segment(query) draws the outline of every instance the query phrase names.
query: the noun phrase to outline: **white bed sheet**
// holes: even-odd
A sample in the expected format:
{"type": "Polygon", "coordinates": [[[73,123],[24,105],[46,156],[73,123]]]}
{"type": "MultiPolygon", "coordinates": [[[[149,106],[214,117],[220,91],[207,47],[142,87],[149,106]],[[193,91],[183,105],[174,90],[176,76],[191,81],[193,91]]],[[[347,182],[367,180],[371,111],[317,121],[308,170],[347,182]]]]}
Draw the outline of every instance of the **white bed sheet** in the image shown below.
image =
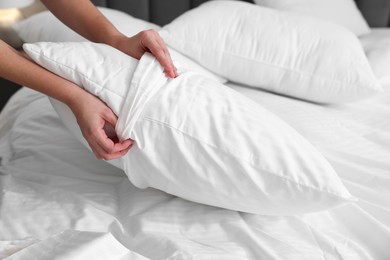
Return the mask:
{"type": "Polygon", "coordinates": [[[385,94],[362,101],[338,106],[321,106],[229,83],[232,88],[253,99],[279,116],[295,128],[321,151],[334,167],[351,193],[361,200],[357,203],[341,207],[334,210],[300,216],[274,217],[246,214],[202,205],[186,201],[153,189],[140,190],[131,185],[122,172],[104,162],[98,160],[65,130],[46,97],[28,89],[21,89],[0,115],[0,183],[2,190],[0,210],[0,255],[12,255],[6,259],[233,259],[311,259],[364,259],[383,260],[390,259],[390,151],[390,87],[385,86],[385,94]]]}

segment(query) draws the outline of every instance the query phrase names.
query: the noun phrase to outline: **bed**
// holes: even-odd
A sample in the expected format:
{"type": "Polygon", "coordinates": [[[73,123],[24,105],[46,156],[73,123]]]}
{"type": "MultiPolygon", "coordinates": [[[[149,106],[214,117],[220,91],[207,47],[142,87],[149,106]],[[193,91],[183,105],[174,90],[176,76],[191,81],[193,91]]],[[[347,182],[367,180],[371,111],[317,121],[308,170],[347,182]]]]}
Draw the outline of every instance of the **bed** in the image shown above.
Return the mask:
{"type": "MultiPolygon", "coordinates": [[[[122,170],[104,161],[98,160],[64,125],[47,97],[24,87],[13,95],[0,114],[0,182],[2,191],[0,209],[0,259],[173,259],[360,259],[383,260],[390,259],[389,245],[390,241],[390,117],[390,74],[385,68],[387,59],[390,65],[390,53],[387,46],[390,41],[390,28],[371,28],[371,32],[359,37],[359,41],[370,56],[372,64],[380,57],[382,62],[373,65],[384,91],[372,97],[344,104],[321,105],[228,81],[225,86],[249,98],[267,109],[291,126],[317,149],[336,171],[343,184],[358,201],[324,211],[283,216],[273,216],[247,213],[195,203],[153,188],[139,189],[132,184],[122,170]]],[[[204,1],[166,1],[129,1],[128,5],[121,1],[96,1],[97,4],[126,11],[135,16],[162,25],[169,23],[175,17],[204,1]]],[[[358,1],[358,5],[371,26],[386,26],[390,19],[371,15],[377,7],[383,12],[388,1],[375,5],[378,1],[358,1]]]]}

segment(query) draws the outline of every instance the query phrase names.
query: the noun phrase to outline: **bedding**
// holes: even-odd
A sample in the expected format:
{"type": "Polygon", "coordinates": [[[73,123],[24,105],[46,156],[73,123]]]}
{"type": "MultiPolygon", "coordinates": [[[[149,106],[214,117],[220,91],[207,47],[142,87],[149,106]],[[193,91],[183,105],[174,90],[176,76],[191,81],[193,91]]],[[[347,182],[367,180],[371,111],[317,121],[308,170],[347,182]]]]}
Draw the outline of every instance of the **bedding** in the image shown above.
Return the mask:
{"type": "MultiPolygon", "coordinates": [[[[389,163],[390,149],[390,123],[385,120],[390,114],[390,95],[388,87],[384,95],[342,106],[325,107],[229,83],[230,87],[265,107],[293,126],[320,150],[336,170],[345,185],[360,201],[327,211],[293,216],[269,216],[249,214],[207,206],[181,199],[151,188],[139,189],[133,186],[121,170],[95,158],[89,151],[66,130],[47,97],[25,88],[18,92],[0,114],[0,153],[3,158],[1,166],[2,200],[0,215],[0,234],[1,248],[12,243],[22,249],[7,259],[39,259],[44,254],[50,259],[72,255],[73,259],[82,259],[86,252],[99,260],[99,243],[89,243],[96,237],[103,237],[102,241],[110,245],[124,244],[129,254],[148,259],[274,259],[278,260],[325,259],[365,259],[385,260],[389,258],[388,243],[390,239],[389,163]],[[55,250],[54,242],[64,243],[60,250],[55,250]]],[[[113,254],[104,259],[118,260],[117,255],[113,254]]],[[[118,255],[124,251],[119,246],[118,255]]]]}
{"type": "Polygon", "coordinates": [[[305,15],[326,20],[345,27],[349,29],[357,35],[359,36],[370,33],[370,29],[367,23],[357,7],[355,1],[351,0],[328,0],[324,1],[320,0],[254,0],[255,3],[262,6],[284,11],[295,13],[299,15],[305,15]]]}
{"type": "Polygon", "coordinates": [[[366,36],[362,36],[360,39],[364,49],[374,73],[377,77],[382,86],[386,87],[390,85],[390,75],[389,71],[390,65],[390,34],[389,29],[385,28],[373,28],[371,34],[366,36]]]}
{"type": "Polygon", "coordinates": [[[198,62],[212,71],[232,81],[305,100],[327,104],[340,103],[361,99],[381,92],[381,88],[372,71],[359,41],[355,35],[343,27],[324,21],[293,15],[243,2],[235,1],[211,1],[185,13],[163,28],[160,33],[168,45],[198,62]]]}
{"type": "MultiPolygon", "coordinates": [[[[17,34],[25,43],[44,42],[76,42],[87,41],[86,39],[67,27],[52,14],[48,10],[34,15],[13,25],[13,28],[17,34]]],[[[128,36],[132,36],[141,31],[150,29],[159,30],[160,28],[158,25],[142,20],[133,17],[125,13],[120,11],[102,7],[97,7],[102,13],[119,31],[128,36]]],[[[186,57],[171,48],[170,53],[173,59],[183,64],[187,67],[221,83],[226,83],[226,79],[209,71],[190,59],[186,57]]]]}
{"type": "MultiPolygon", "coordinates": [[[[131,139],[136,142],[131,151],[120,160],[119,167],[124,170],[133,184],[140,188],[152,187],[195,202],[246,212],[269,215],[282,215],[303,213],[327,209],[349,202],[353,202],[353,198],[343,186],[333,170],[316,150],[291,128],[265,109],[215,81],[210,80],[184,68],[179,68],[180,76],[175,79],[167,79],[164,75],[161,66],[150,54],[146,54],[139,63],[134,59],[107,45],[90,43],[38,43],[24,45],[24,50],[34,61],[51,71],[81,86],[104,101],[118,117],[116,129],[120,140],[131,139]]],[[[65,125],[73,124],[70,128],[78,128],[74,120],[65,121],[65,125]]],[[[59,111],[60,107],[56,107],[60,115],[70,110],[59,111]]],[[[69,114],[61,118],[70,118],[69,114]]]]}
{"type": "Polygon", "coordinates": [[[269,216],[245,213],[194,203],[152,188],[140,189],[132,185],[123,171],[103,161],[97,160],[65,127],[46,96],[25,88],[15,94],[0,114],[0,184],[1,192],[0,215],[0,259],[14,260],[37,259],[103,259],[107,260],[142,259],[268,259],[272,260],[333,259],[386,260],[390,258],[388,243],[390,239],[390,175],[390,125],[387,119],[390,115],[390,85],[382,83],[387,76],[378,61],[382,54],[384,65],[387,49],[377,43],[390,39],[390,29],[374,29],[371,33],[360,38],[367,53],[372,50],[376,55],[368,60],[371,65],[376,65],[384,75],[377,74],[385,92],[360,101],[337,105],[321,106],[233,83],[225,85],[246,96],[289,124],[321,153],[336,171],[343,183],[359,202],[320,212],[287,216],[269,216]]]}
{"type": "MultiPolygon", "coordinates": [[[[25,42],[30,43],[43,41],[50,42],[61,42],[72,41],[70,42],[86,41],[86,39],[69,28],[59,20],[49,11],[43,11],[25,19],[13,25],[13,28],[20,38],[25,42]]],[[[152,29],[158,30],[160,27],[152,23],[139,19],[133,17],[125,13],[120,11],[102,7],[98,7],[99,11],[121,32],[126,35],[131,36],[143,30],[152,29]]]]}

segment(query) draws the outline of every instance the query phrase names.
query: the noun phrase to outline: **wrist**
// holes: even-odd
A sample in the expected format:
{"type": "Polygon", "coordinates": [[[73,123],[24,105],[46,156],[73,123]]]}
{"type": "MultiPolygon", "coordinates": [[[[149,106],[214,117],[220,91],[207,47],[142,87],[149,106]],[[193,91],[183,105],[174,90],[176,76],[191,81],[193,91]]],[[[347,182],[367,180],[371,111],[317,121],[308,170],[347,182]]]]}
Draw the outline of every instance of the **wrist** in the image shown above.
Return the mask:
{"type": "Polygon", "coordinates": [[[72,88],[68,88],[72,90],[68,92],[66,96],[63,97],[61,101],[67,105],[73,112],[76,111],[83,99],[84,99],[85,95],[86,95],[90,94],[88,93],[83,89],[79,87],[74,85],[72,88]]]}
{"type": "Polygon", "coordinates": [[[119,34],[114,34],[108,37],[106,37],[106,41],[104,43],[109,45],[123,52],[124,52],[123,46],[125,46],[128,39],[128,37],[122,34],[118,33],[119,34]]]}

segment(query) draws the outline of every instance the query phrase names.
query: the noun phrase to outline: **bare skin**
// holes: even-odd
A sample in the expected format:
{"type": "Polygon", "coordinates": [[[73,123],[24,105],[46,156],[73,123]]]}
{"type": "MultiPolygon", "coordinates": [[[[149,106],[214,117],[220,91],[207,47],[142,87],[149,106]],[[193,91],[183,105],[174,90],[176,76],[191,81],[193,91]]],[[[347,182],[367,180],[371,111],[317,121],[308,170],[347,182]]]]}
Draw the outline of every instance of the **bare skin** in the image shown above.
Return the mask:
{"type": "MultiPolygon", "coordinates": [[[[133,144],[133,140],[125,140],[121,142],[109,138],[104,130],[104,125],[109,124],[115,128],[117,117],[105,103],[73,83],[62,78],[42,68],[22,55],[4,42],[0,40],[0,76],[21,85],[31,88],[54,98],[64,103],[70,107],[76,118],[84,137],[97,158],[107,160],[116,159],[126,154],[133,144]]],[[[167,76],[172,78],[176,77],[177,73],[165,44],[156,31],[151,30],[143,31],[132,37],[128,37],[122,34],[103,16],[89,0],[41,0],[62,22],[89,40],[110,45],[131,56],[138,59],[146,52],[151,52],[161,64],[167,76]]]]}

